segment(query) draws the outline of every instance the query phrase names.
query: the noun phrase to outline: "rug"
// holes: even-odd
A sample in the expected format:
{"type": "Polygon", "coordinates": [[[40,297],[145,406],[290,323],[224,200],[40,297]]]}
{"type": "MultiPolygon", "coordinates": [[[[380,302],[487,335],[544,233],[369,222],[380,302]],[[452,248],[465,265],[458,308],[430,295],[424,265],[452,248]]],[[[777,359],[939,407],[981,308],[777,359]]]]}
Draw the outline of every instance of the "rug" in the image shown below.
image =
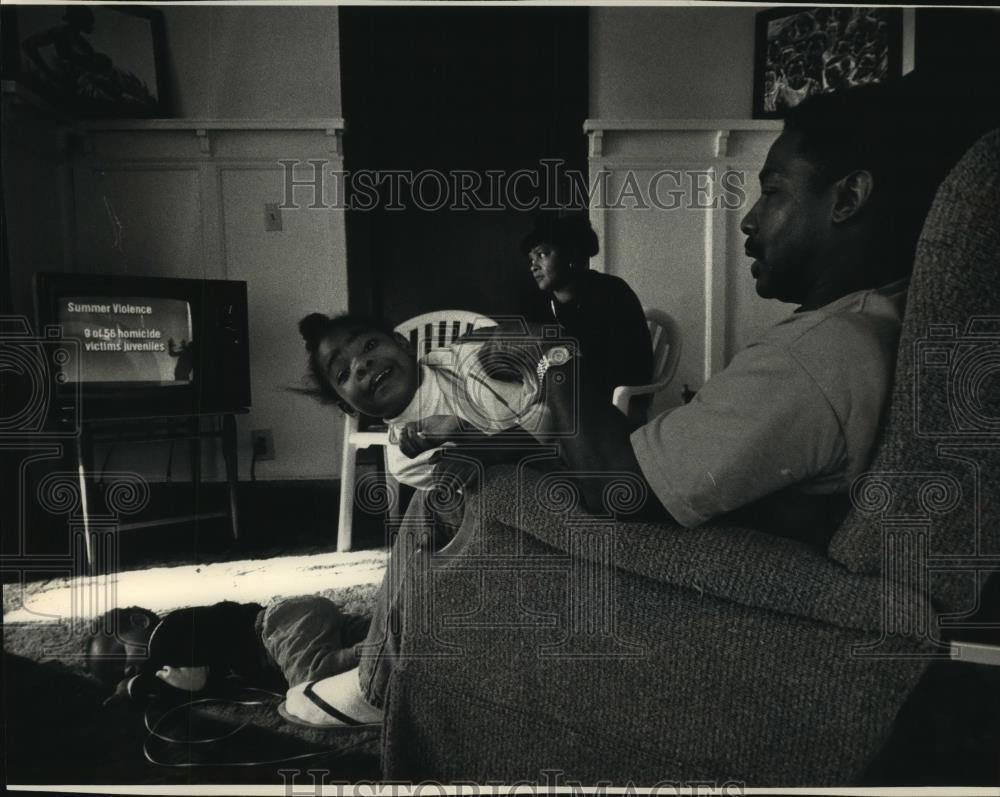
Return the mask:
{"type": "Polygon", "coordinates": [[[112,607],[143,606],[162,615],[172,609],[232,600],[265,604],[303,594],[320,594],[333,600],[347,614],[370,614],[388,555],[383,550],[133,571],[94,578],[64,579],[4,586],[4,659],[3,690],[8,784],[241,784],[286,785],[289,772],[299,770],[296,784],[312,784],[308,770],[322,770],[327,783],[378,779],[379,733],[316,730],[286,723],[274,710],[281,696],[239,689],[224,700],[193,702],[182,699],[144,708],[122,703],[102,706],[108,690],[84,670],[83,649],[93,618],[112,607]]]}
{"type": "Polygon", "coordinates": [[[380,583],[388,557],[386,550],[365,550],[350,552],[280,557],[209,564],[162,567],[100,575],[3,585],[4,624],[85,622],[113,608],[141,606],[160,614],[179,608],[212,604],[224,600],[265,605],[277,599],[302,595],[323,595],[335,600],[348,612],[364,609],[372,591],[380,583]]]}

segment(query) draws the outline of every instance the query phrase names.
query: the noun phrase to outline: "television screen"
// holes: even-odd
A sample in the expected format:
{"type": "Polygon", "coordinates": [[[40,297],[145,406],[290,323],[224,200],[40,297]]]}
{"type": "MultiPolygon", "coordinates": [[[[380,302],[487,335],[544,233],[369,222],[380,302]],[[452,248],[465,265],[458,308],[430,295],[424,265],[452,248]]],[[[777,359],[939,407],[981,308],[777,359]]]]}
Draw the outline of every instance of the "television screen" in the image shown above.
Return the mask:
{"type": "Polygon", "coordinates": [[[250,406],[250,373],[246,282],[236,281],[86,273],[39,272],[35,275],[37,329],[46,336],[72,341],[72,346],[53,347],[52,367],[46,370],[51,383],[53,416],[72,418],[79,408],[87,418],[151,417],[241,411],[250,406]]]}
{"type": "Polygon", "coordinates": [[[67,378],[85,383],[154,383],[164,386],[190,384],[194,378],[197,342],[194,337],[191,305],[183,299],[155,297],[98,297],[89,295],[59,297],[57,309],[57,320],[62,326],[64,337],[79,340],[80,367],[65,370],[67,378]]]}

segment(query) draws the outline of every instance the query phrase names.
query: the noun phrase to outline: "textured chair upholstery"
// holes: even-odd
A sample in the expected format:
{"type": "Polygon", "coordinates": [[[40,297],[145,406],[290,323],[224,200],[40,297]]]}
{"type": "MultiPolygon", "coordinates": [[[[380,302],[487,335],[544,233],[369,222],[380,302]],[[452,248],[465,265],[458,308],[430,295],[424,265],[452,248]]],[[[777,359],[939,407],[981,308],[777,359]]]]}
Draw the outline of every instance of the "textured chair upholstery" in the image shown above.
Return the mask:
{"type": "Polygon", "coordinates": [[[577,513],[565,476],[512,467],[491,470],[469,502],[465,523],[452,546],[407,571],[400,660],[390,679],[383,744],[383,772],[389,779],[566,783],[745,782],[753,786],[843,785],[855,782],[888,738],[895,717],[934,657],[946,656],[938,642],[940,612],[956,623],[975,607],[980,578],[999,553],[996,392],[987,396],[1000,354],[972,317],[999,316],[1000,130],[975,145],[941,188],[921,242],[906,316],[891,407],[871,471],[854,483],[855,508],[826,551],[744,528],[710,525],[693,531],[662,524],[615,523],[610,514],[635,498],[625,489],[607,494],[607,518],[577,513]],[[956,411],[943,349],[950,347],[953,363],[979,363],[980,376],[961,387],[972,408],[956,411]],[[934,338],[930,359],[922,358],[929,324],[953,324],[956,338],[934,338]]]}
{"type": "Polygon", "coordinates": [[[960,614],[975,608],[977,562],[988,564],[987,558],[1000,556],[1000,416],[1000,130],[995,130],[975,144],[942,184],[919,239],[898,356],[893,395],[882,439],[868,476],[855,484],[855,510],[831,541],[830,556],[859,572],[879,572],[887,544],[921,569],[929,565],[930,589],[937,604],[960,614]],[[910,530],[903,539],[886,539],[904,518],[910,530]]]}

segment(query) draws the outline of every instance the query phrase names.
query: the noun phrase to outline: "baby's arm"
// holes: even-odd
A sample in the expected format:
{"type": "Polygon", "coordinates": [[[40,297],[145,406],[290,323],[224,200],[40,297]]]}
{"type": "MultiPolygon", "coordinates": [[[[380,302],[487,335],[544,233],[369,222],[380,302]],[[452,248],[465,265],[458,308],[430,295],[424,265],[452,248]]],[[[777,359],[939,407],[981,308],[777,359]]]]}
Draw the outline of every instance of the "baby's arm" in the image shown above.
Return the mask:
{"type": "Polygon", "coordinates": [[[408,422],[394,430],[390,437],[390,442],[398,442],[400,451],[408,458],[413,458],[426,451],[437,447],[446,442],[461,440],[464,436],[462,423],[458,417],[451,415],[435,415],[413,422],[408,422]]]}
{"type": "Polygon", "coordinates": [[[433,487],[433,473],[440,455],[435,447],[428,448],[412,456],[407,456],[397,444],[390,443],[386,448],[386,464],[388,472],[400,483],[419,489],[425,490],[433,487]]]}
{"type": "MultiPolygon", "coordinates": [[[[491,434],[480,431],[463,419],[453,416],[438,415],[403,425],[396,434],[400,447],[391,446],[392,450],[406,457],[416,457],[428,462],[430,467],[435,469],[441,466],[439,458],[430,452],[443,445],[466,446],[465,458],[471,456],[485,467],[511,461],[512,457],[535,446],[535,438],[517,425],[491,434]]],[[[431,486],[421,473],[422,489],[431,486]]],[[[413,459],[403,460],[411,464],[413,459]]],[[[408,464],[407,469],[412,470],[413,466],[408,464]]]]}

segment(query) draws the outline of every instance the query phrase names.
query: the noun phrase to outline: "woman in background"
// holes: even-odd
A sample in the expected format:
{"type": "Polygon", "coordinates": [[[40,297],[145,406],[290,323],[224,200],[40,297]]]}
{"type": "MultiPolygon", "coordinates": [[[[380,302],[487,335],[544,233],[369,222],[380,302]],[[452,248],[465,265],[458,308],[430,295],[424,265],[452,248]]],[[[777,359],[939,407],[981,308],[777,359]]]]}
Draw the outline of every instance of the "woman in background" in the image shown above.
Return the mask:
{"type": "Polygon", "coordinates": [[[578,339],[588,378],[593,380],[594,388],[606,392],[609,403],[616,386],[648,384],[652,377],[652,344],[642,307],[636,295],[624,280],[619,277],[590,270],[588,260],[599,252],[598,237],[583,214],[562,215],[542,214],[536,219],[533,230],[522,240],[521,250],[528,257],[531,273],[540,291],[548,294],[551,319],[559,323],[568,335],[578,339]]]}

